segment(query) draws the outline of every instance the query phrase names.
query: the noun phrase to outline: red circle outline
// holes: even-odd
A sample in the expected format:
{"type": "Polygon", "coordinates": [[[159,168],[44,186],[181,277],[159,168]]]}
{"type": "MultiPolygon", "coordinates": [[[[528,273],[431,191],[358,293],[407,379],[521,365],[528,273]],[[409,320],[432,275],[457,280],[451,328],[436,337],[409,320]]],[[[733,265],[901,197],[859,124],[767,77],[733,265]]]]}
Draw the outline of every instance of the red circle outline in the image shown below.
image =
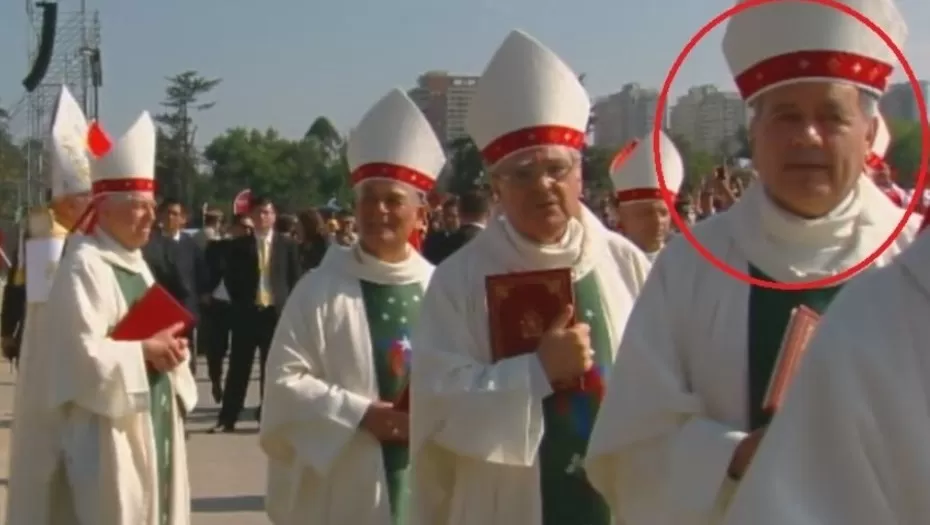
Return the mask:
{"type": "MultiPolygon", "coordinates": [[[[777,290],[811,290],[832,286],[844,281],[870,266],[898,237],[914,212],[922,195],[930,157],[930,125],[925,101],[916,76],[903,52],[883,29],[857,10],[836,0],[788,0],[793,1],[820,4],[840,11],[858,20],[879,36],[894,53],[905,72],[914,92],[920,116],[922,144],[920,166],[914,192],[909,202],[904,215],[891,235],[870,255],[852,267],[836,275],[812,281],[789,283],[768,281],[755,278],[730,266],[718,258],[698,241],[678,213],[666,183],[661,163],[660,127],[655,127],[652,136],[654,161],[659,183],[674,222],[681,233],[705,260],[728,275],[750,285],[777,290]]],[[[786,0],[746,0],[726,10],[701,28],[689,41],[674,62],[667,75],[657,101],[655,120],[661,123],[671,86],[683,63],[702,39],[717,26],[740,12],[772,2],[782,2],[786,0]]]]}

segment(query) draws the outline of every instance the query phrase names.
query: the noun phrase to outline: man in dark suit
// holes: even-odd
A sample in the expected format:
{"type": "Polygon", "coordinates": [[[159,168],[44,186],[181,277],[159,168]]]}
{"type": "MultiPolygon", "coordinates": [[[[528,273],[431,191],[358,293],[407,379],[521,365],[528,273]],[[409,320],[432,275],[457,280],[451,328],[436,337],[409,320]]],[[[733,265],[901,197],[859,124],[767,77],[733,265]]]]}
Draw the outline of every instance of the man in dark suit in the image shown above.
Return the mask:
{"type": "MultiPolygon", "coordinates": [[[[159,205],[159,229],[151,237],[143,250],[143,255],[156,281],[163,287],[197,319],[199,319],[201,300],[208,292],[209,278],[203,252],[192,237],[182,231],[187,221],[187,213],[182,203],[178,200],[168,198],[159,205]]],[[[190,366],[192,371],[196,371],[196,347],[192,338],[193,326],[187,336],[195,350],[191,354],[190,366]]]]}
{"type": "Polygon", "coordinates": [[[254,197],[250,203],[250,214],[253,224],[254,234],[231,241],[227,256],[225,281],[235,322],[229,365],[223,395],[223,401],[217,424],[213,431],[233,432],[246,398],[256,347],[260,351],[261,389],[264,387],[265,363],[278,318],[290,293],[302,274],[298,248],[294,240],[274,232],[276,213],[273,203],[265,197],[254,197]]]}
{"type": "Polygon", "coordinates": [[[243,213],[235,216],[228,230],[229,236],[207,241],[205,256],[210,280],[209,287],[212,291],[208,301],[203,309],[198,331],[198,347],[206,354],[209,378],[211,382],[213,401],[220,403],[223,393],[223,363],[229,351],[231,333],[234,326],[228,291],[224,282],[230,247],[234,239],[252,235],[252,219],[243,213]]]}
{"type": "Polygon", "coordinates": [[[423,257],[433,264],[437,265],[454,251],[450,246],[450,241],[460,226],[459,200],[455,197],[451,197],[443,203],[441,210],[441,229],[430,231],[427,235],[423,247],[423,257]]]}
{"type": "Polygon", "coordinates": [[[447,242],[448,256],[458,250],[484,229],[489,216],[490,206],[489,200],[484,192],[475,190],[464,193],[458,200],[458,211],[461,225],[447,242]]]}

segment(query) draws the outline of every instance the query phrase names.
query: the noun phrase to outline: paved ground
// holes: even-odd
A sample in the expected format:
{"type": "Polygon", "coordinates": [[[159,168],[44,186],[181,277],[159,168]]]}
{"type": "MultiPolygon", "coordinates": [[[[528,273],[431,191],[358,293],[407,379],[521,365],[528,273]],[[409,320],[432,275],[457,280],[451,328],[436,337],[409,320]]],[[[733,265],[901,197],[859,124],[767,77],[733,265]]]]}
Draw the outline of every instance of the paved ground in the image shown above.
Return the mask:
{"type": "MultiPolygon", "coordinates": [[[[218,407],[214,404],[209,391],[209,382],[204,377],[207,365],[201,360],[199,367],[200,407],[192,414],[189,426],[192,433],[188,446],[189,463],[192,491],[193,525],[265,525],[269,523],[262,510],[262,496],[264,492],[265,463],[257,444],[257,426],[251,413],[245,414],[236,434],[209,435],[204,432],[214,424],[218,407]]],[[[12,417],[13,384],[16,378],[5,361],[0,366],[0,524],[5,521],[6,490],[8,459],[9,430],[12,417]]],[[[256,367],[247,405],[256,406],[258,398],[258,371],[256,367]]]]}

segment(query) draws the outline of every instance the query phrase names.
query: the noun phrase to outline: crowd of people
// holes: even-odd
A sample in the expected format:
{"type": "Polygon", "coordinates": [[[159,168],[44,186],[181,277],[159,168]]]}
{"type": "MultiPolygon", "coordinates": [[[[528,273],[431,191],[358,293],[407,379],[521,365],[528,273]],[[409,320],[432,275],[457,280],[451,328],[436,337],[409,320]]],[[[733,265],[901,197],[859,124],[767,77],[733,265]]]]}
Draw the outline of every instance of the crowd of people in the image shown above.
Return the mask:
{"type": "MultiPolygon", "coordinates": [[[[613,191],[608,199],[583,199],[582,155],[591,105],[577,74],[545,45],[523,31],[513,31],[492,56],[478,84],[466,124],[487,168],[488,188],[431,201],[447,157],[431,125],[405,92],[392,89],[367,111],[348,138],[347,155],[354,195],[352,212],[280,214],[271,199],[253,195],[247,213],[228,220],[211,210],[197,234],[184,234],[188,213],[179,201],[154,198],[155,126],[147,112],[118,140],[111,142],[63,88],[50,138],[55,158],[49,207],[31,214],[18,260],[22,273],[4,293],[3,348],[18,364],[9,485],[8,525],[190,525],[191,519],[184,418],[196,407],[195,353],[206,354],[214,401],[222,405],[212,434],[237,431],[256,354],[261,368],[258,444],[268,462],[265,511],[274,525],[578,525],[921,524],[930,513],[930,504],[920,490],[930,479],[926,393],[930,240],[918,237],[920,220],[906,218],[882,157],[888,140],[876,105],[896,62],[881,37],[842,11],[814,2],[769,2],[730,18],[723,41],[724,54],[751,115],[752,171],[719,167],[685,197],[683,157],[662,129],[619,150],[608,169],[613,191]],[[715,265],[671,226],[672,203],[704,250],[718,259],[715,265]]],[[[901,44],[906,26],[892,0],[846,0],[901,44]]]]}

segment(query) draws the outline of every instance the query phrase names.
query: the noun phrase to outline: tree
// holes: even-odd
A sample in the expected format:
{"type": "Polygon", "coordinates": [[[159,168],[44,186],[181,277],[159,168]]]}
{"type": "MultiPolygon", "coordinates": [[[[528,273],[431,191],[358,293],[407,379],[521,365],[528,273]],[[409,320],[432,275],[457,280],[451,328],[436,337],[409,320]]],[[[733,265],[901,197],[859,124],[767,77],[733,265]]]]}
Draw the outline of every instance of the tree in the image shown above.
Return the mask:
{"type": "Polygon", "coordinates": [[[326,154],[327,159],[335,161],[338,160],[344,142],[343,138],[335,128],[331,121],[326,116],[321,116],[314,120],[310,127],[304,136],[304,140],[314,143],[326,154]]]}
{"type": "Polygon", "coordinates": [[[609,168],[615,154],[614,150],[609,148],[594,146],[589,146],[584,149],[582,160],[583,165],[582,172],[585,183],[585,187],[588,193],[593,194],[611,193],[612,183],[610,179],[609,168]]]}
{"type": "Polygon", "coordinates": [[[752,158],[751,143],[750,145],[748,130],[746,126],[742,126],[738,129],[734,139],[735,143],[738,147],[734,156],[741,158],[752,158]]]}
{"type": "Polygon", "coordinates": [[[268,196],[283,209],[296,210],[309,206],[323,204],[329,197],[327,190],[339,191],[339,188],[326,188],[327,182],[333,175],[331,171],[343,168],[341,161],[329,163],[320,155],[320,151],[309,140],[293,141],[280,136],[274,128],[263,131],[253,129],[235,128],[214,139],[204,150],[204,156],[211,165],[212,171],[210,178],[214,203],[228,205],[239,191],[248,188],[256,193],[268,196]]]}
{"type": "Polygon", "coordinates": [[[448,187],[448,192],[459,194],[475,189],[480,184],[484,168],[483,159],[477,146],[470,137],[465,136],[454,140],[448,145],[449,154],[449,167],[451,171],[448,187]]]}
{"type": "Polygon", "coordinates": [[[10,114],[4,110],[0,108],[0,221],[13,219],[20,204],[20,193],[24,188],[22,182],[26,180],[26,159],[23,148],[18,147],[8,129],[10,114]]]}
{"type": "Polygon", "coordinates": [[[906,187],[913,187],[917,180],[922,148],[922,130],[919,122],[901,121],[890,121],[889,126],[892,140],[885,157],[886,161],[897,171],[898,183],[906,187]]]}
{"type": "Polygon", "coordinates": [[[683,182],[682,194],[700,186],[703,180],[711,173],[718,163],[710,153],[695,149],[685,137],[673,133],[670,138],[680,152],[685,169],[685,178],[683,182]]]}
{"type": "Polygon", "coordinates": [[[196,128],[193,124],[192,114],[210,109],[214,106],[216,102],[201,102],[202,97],[208,94],[220,83],[222,79],[208,79],[192,69],[165,79],[169,82],[165,92],[165,100],[160,104],[165,108],[164,112],[156,116],[156,121],[162,125],[159,145],[156,178],[160,194],[180,199],[192,208],[196,206],[195,196],[193,190],[198,172],[197,167],[197,154],[194,144],[196,128]]]}

